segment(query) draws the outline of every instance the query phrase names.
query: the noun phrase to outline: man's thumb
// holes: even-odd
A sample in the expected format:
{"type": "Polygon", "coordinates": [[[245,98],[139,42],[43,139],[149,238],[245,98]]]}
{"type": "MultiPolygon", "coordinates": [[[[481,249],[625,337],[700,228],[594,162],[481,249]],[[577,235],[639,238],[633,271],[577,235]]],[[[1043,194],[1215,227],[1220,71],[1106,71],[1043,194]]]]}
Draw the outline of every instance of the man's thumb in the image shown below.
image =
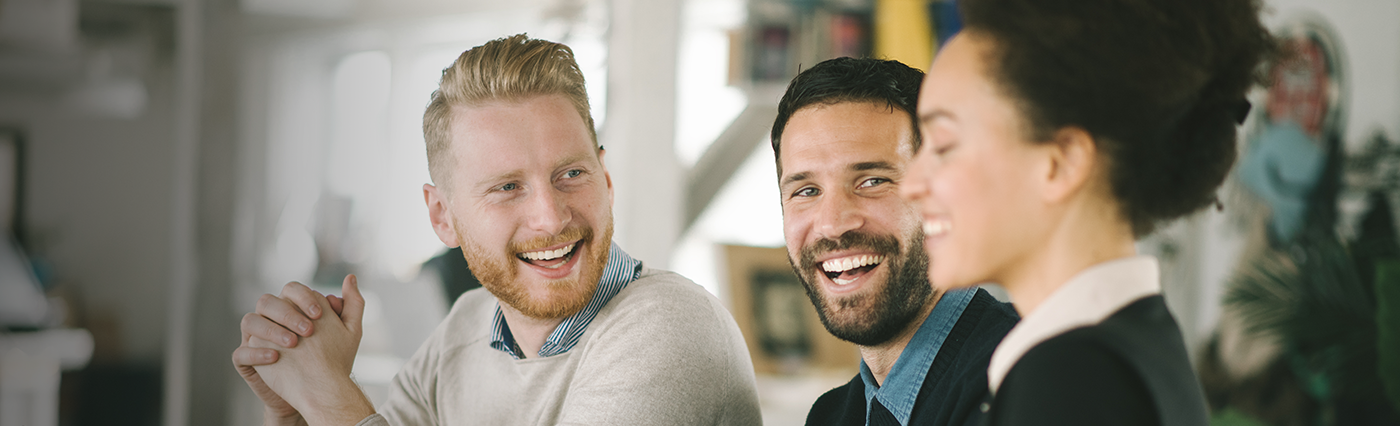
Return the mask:
{"type": "Polygon", "coordinates": [[[357,332],[361,331],[361,326],[365,305],[365,301],[358,287],[357,277],[351,273],[344,279],[342,287],[343,309],[340,316],[346,327],[357,332]]]}

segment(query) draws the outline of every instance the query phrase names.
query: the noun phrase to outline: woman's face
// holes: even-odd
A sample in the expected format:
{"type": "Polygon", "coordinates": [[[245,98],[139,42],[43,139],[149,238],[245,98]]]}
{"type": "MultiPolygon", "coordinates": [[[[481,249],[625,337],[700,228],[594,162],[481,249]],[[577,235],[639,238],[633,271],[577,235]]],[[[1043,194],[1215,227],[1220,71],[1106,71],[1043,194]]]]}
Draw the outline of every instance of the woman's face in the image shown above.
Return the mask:
{"type": "Polygon", "coordinates": [[[1004,284],[1014,277],[1052,227],[1046,217],[1042,183],[1050,170],[1046,145],[1031,143],[1025,136],[1022,117],[1011,101],[996,88],[987,73],[984,60],[993,45],[975,33],[964,32],[950,40],[938,54],[923,82],[918,107],[923,142],[900,193],[920,207],[925,235],[924,247],[930,255],[929,275],[934,286],[943,289],[964,287],[991,282],[1004,284]]]}

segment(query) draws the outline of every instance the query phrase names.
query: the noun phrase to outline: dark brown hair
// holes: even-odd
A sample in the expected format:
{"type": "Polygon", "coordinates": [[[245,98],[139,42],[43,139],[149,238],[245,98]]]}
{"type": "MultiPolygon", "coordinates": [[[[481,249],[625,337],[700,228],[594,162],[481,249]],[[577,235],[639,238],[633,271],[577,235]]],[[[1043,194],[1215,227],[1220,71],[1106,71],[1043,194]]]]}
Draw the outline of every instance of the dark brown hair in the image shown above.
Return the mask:
{"type": "Polygon", "coordinates": [[[913,133],[912,146],[914,151],[918,150],[921,141],[916,118],[918,97],[924,73],[898,61],[867,58],[840,57],[823,61],[797,75],[790,83],[779,103],[777,115],[769,137],[778,163],[778,171],[781,175],[780,144],[782,135],[791,116],[804,107],[815,105],[828,105],[846,102],[869,102],[886,106],[892,111],[897,109],[907,114],[913,133]]]}
{"type": "Polygon", "coordinates": [[[1160,223],[1181,217],[1216,202],[1215,193],[1236,160],[1236,128],[1247,107],[1243,97],[1251,85],[1261,81],[1258,64],[1276,50],[1276,43],[1259,20],[1259,0],[963,0],[958,3],[969,35],[989,40],[994,47],[987,58],[990,79],[1020,108],[1029,139],[1047,142],[1055,131],[1073,125],[1090,133],[1109,164],[1108,178],[1114,195],[1137,237],[1151,233],[1160,223]]]}

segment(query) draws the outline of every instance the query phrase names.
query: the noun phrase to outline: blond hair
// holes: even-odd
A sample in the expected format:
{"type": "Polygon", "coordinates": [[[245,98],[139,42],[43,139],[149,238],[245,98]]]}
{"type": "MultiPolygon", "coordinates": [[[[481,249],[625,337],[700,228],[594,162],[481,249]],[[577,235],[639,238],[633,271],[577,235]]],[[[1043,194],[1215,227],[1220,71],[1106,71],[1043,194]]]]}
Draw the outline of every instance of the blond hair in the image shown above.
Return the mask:
{"type": "Polygon", "coordinates": [[[571,49],[564,44],[529,38],[524,33],[491,41],[463,52],[451,66],[444,69],[438,90],[434,92],[424,114],[423,125],[430,174],[434,183],[441,187],[447,183],[455,162],[450,154],[451,138],[451,117],[453,108],[476,106],[495,101],[512,101],[538,95],[560,94],[568,98],[583,120],[596,150],[598,145],[583,76],[571,49]]]}

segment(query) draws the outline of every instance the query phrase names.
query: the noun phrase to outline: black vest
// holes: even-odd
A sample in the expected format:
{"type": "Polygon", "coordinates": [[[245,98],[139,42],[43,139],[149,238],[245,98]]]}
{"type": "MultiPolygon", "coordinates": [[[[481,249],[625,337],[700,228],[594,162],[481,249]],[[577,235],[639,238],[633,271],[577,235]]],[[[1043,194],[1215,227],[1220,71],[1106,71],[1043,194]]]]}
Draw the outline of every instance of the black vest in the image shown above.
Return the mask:
{"type": "Polygon", "coordinates": [[[1044,341],[1027,351],[1009,371],[995,395],[980,408],[990,411],[987,421],[991,425],[1131,425],[1208,426],[1208,412],[1202,388],[1191,366],[1180,330],[1161,296],[1150,296],[1136,301],[1114,313],[1099,324],[1074,329],[1044,341]]]}

